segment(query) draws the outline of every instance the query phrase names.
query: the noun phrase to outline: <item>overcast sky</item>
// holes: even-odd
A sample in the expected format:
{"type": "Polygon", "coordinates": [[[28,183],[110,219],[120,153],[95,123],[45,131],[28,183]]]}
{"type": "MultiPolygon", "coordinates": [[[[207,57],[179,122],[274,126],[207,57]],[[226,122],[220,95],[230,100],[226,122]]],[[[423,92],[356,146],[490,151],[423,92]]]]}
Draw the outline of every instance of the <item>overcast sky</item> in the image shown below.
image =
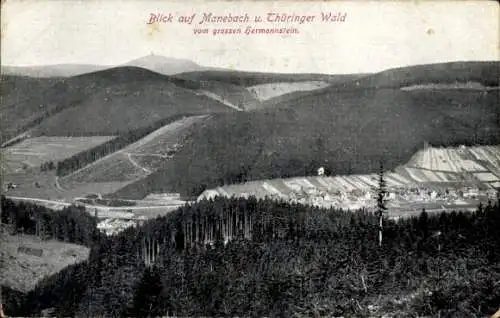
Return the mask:
{"type": "MultiPolygon", "coordinates": [[[[494,1],[432,2],[420,1],[403,3],[351,2],[293,2],[289,1],[275,2],[221,2],[127,1],[52,1],[8,0],[2,7],[2,31],[1,60],[3,65],[40,65],[70,63],[101,64],[107,65],[120,64],[151,53],[168,57],[188,59],[202,65],[255,71],[345,73],[372,72],[399,66],[461,60],[498,60],[500,52],[499,41],[499,7],[494,1]],[[300,33],[293,35],[193,35],[193,29],[204,14],[209,12],[216,15],[233,14],[265,15],[270,12],[316,16],[312,23],[286,25],[298,29],[300,33]],[[196,15],[192,25],[178,23],[146,25],[151,13],[173,13],[175,22],[180,15],[196,15]],[[342,23],[324,23],[320,21],[321,12],[346,13],[346,21],[342,23]]],[[[286,24],[272,23],[261,23],[258,28],[281,27],[286,24]]],[[[230,26],[228,24],[210,24],[210,29],[230,26]]],[[[237,27],[256,26],[255,23],[238,23],[237,27]]]]}

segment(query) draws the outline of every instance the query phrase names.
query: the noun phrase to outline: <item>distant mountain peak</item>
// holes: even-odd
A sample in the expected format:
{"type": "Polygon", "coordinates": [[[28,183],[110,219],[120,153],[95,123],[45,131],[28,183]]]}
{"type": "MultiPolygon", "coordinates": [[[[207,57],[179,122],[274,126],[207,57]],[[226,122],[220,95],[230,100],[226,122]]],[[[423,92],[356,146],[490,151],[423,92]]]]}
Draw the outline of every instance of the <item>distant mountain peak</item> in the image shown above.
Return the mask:
{"type": "Polygon", "coordinates": [[[145,64],[152,63],[156,64],[157,63],[162,63],[183,64],[187,64],[200,67],[199,65],[192,61],[187,59],[174,58],[162,56],[163,55],[157,55],[153,52],[150,53],[150,54],[133,60],[125,64],[128,65],[136,64],[140,63],[145,64]]]}
{"type": "Polygon", "coordinates": [[[190,60],[177,58],[167,57],[160,55],[156,55],[153,51],[150,54],[133,60],[123,65],[124,66],[134,66],[143,68],[166,75],[171,75],[181,73],[183,72],[198,71],[206,69],[205,67],[201,66],[190,60]]]}

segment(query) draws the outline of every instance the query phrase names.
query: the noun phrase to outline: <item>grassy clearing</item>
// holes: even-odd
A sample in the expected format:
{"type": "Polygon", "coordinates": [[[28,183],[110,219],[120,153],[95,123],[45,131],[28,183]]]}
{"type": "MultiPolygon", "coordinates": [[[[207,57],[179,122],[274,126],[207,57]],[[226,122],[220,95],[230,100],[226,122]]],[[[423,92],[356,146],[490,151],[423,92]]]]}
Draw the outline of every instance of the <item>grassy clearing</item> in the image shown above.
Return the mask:
{"type": "Polygon", "coordinates": [[[78,153],[97,146],[115,138],[112,136],[74,137],[51,137],[43,136],[41,137],[29,138],[9,147],[4,149],[4,157],[9,170],[17,172],[22,171],[25,166],[32,168],[39,168],[42,163],[49,162],[56,162],[70,157],[78,153]]]}
{"type": "Polygon", "coordinates": [[[302,82],[295,82],[285,83],[281,82],[275,83],[263,84],[252,86],[247,88],[256,98],[262,101],[274,98],[283,95],[298,91],[310,91],[320,89],[326,87],[331,84],[327,82],[319,81],[304,81],[302,82]]]}
{"type": "Polygon", "coordinates": [[[37,283],[44,278],[53,275],[69,265],[83,261],[87,259],[89,255],[89,249],[80,245],[64,243],[56,241],[45,241],[30,235],[4,235],[2,238],[2,248],[0,252],[3,261],[2,268],[2,275],[0,275],[1,285],[9,287],[16,290],[26,292],[34,288],[37,283]],[[35,250],[42,250],[42,256],[32,255],[21,250],[28,248],[35,250]]]}

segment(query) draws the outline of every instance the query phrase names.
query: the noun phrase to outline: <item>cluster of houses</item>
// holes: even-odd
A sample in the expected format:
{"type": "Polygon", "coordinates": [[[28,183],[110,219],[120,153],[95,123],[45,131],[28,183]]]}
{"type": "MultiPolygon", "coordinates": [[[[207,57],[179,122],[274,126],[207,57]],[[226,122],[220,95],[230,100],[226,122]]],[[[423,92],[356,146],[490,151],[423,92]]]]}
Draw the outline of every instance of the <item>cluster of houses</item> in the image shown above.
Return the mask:
{"type": "MultiPolygon", "coordinates": [[[[448,188],[428,188],[424,186],[420,187],[398,188],[391,188],[387,190],[386,199],[388,205],[403,206],[409,203],[428,203],[461,204],[471,202],[493,200],[497,198],[498,192],[493,189],[488,189],[484,190],[476,187],[448,188]]],[[[350,191],[339,191],[331,192],[327,190],[315,188],[310,188],[291,192],[288,196],[288,201],[295,203],[306,204],[322,207],[333,207],[353,210],[356,209],[375,207],[376,203],[376,189],[368,190],[357,189],[350,191]]],[[[283,200],[283,198],[274,198],[279,199],[283,200]]]]}
{"type": "MultiPolygon", "coordinates": [[[[387,187],[386,200],[388,206],[402,207],[413,204],[432,204],[432,203],[456,206],[467,204],[474,204],[479,201],[496,200],[498,192],[494,189],[482,189],[474,186],[452,187],[431,187],[414,185],[403,187],[387,187]]],[[[247,193],[239,193],[235,196],[242,197],[248,197],[251,195],[262,198],[266,197],[271,199],[328,208],[332,207],[352,210],[363,209],[369,209],[376,206],[377,188],[365,189],[343,190],[314,187],[301,187],[292,189],[287,193],[277,193],[269,192],[264,195],[258,195],[247,193]]],[[[206,191],[203,197],[208,199],[219,195],[232,196],[218,189],[211,191],[206,191]]]]}
{"type": "Polygon", "coordinates": [[[109,236],[117,234],[130,227],[141,225],[147,220],[172,211],[188,202],[181,199],[180,193],[163,193],[161,194],[151,194],[141,200],[127,200],[134,203],[134,206],[114,207],[112,211],[108,206],[101,206],[101,209],[94,208],[95,216],[99,221],[97,228],[103,233],[109,236]],[[117,211],[118,209],[122,211],[117,211]]]}
{"type": "Polygon", "coordinates": [[[142,220],[132,219],[121,219],[107,218],[109,219],[105,219],[98,223],[97,228],[103,233],[108,236],[117,234],[130,227],[134,227],[138,225],[142,220]]]}

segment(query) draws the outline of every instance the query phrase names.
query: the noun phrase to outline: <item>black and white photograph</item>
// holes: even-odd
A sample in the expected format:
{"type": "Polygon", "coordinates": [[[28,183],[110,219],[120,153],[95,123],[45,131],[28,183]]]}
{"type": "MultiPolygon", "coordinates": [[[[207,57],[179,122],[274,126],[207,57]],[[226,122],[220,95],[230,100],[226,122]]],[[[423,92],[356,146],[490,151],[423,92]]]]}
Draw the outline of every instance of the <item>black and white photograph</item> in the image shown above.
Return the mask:
{"type": "Polygon", "coordinates": [[[500,317],[500,5],[495,1],[263,1],[90,0],[1,0],[0,179],[0,317],[305,317],[436,318],[500,317]]]}

